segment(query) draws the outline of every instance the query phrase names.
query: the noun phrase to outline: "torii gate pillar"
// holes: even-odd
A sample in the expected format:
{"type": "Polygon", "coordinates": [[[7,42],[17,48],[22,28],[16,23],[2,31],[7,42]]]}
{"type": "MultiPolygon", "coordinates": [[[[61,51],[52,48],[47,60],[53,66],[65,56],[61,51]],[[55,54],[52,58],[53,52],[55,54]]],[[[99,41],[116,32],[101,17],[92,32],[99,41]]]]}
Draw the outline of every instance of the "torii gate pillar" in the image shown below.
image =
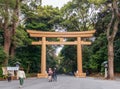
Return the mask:
{"type": "Polygon", "coordinates": [[[79,37],[77,37],[77,43],[78,41],[77,48],[77,69],[78,69],[75,74],[76,77],[86,77],[86,73],[83,73],[82,66],[82,48],[80,44],[81,44],[81,38],[79,37]]]}
{"type": "Polygon", "coordinates": [[[41,77],[47,77],[48,76],[46,72],[46,37],[42,37],[42,44],[41,57],[41,74],[40,72],[37,76],[40,78],[41,77]]]}

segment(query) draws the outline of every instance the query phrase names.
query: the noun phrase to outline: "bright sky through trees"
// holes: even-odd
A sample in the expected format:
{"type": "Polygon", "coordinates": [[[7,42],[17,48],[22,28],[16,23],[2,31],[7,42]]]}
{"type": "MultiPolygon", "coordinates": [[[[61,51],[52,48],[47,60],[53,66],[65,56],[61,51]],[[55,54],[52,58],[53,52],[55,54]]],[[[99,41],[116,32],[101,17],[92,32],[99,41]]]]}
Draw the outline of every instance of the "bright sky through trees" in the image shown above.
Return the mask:
{"type": "Polygon", "coordinates": [[[42,0],[42,4],[43,6],[46,5],[52,5],[53,7],[57,7],[62,8],[60,7],[64,6],[64,3],[65,5],[68,1],[72,1],[70,0],[42,0]]]}

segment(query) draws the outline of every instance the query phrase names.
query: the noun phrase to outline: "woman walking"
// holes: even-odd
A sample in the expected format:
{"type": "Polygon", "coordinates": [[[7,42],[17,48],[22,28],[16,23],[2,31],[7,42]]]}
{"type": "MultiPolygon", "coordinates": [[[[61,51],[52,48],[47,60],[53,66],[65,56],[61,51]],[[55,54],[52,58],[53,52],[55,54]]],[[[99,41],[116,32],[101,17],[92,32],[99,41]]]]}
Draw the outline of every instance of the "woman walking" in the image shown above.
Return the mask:
{"type": "Polygon", "coordinates": [[[48,78],[49,82],[52,82],[52,77],[53,73],[52,68],[49,68],[48,71],[48,78]]]}
{"type": "Polygon", "coordinates": [[[20,68],[18,72],[17,73],[17,79],[19,79],[20,87],[19,88],[23,86],[24,82],[25,77],[26,79],[25,71],[24,73],[23,68],[20,68]]]}

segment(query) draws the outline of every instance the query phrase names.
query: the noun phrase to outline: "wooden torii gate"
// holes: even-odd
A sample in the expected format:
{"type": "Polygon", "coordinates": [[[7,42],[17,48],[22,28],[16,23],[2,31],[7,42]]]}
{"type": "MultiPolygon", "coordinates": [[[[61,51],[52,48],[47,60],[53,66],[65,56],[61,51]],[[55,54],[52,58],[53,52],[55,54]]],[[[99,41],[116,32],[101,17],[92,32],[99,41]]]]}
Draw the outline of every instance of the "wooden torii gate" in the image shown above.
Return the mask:
{"type": "Polygon", "coordinates": [[[49,32],[39,31],[31,30],[27,30],[27,31],[30,35],[32,37],[37,37],[42,38],[40,41],[36,42],[32,42],[32,45],[42,45],[41,56],[41,73],[38,73],[37,77],[39,78],[43,77],[47,77],[46,70],[46,45],[77,45],[77,71],[75,75],[77,76],[75,77],[85,77],[86,75],[86,73],[83,73],[82,66],[82,50],[81,45],[89,45],[92,43],[87,41],[82,41],[81,38],[85,38],[92,37],[95,32],[95,30],[88,31],[76,32],[49,32]],[[65,43],[64,38],[73,38],[71,37],[78,39],[76,41],[70,42],[72,41],[68,42],[66,42],[65,43]],[[47,41],[46,38],[60,38],[60,40],[56,42],[47,41]]]}

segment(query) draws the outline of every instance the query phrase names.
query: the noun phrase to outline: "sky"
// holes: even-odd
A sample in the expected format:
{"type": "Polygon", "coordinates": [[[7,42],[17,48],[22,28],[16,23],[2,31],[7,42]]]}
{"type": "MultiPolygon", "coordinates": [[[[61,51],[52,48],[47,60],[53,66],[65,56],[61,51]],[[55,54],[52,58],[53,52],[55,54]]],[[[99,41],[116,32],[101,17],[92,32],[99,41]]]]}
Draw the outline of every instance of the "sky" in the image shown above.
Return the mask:
{"type": "Polygon", "coordinates": [[[64,6],[64,3],[65,5],[68,1],[72,1],[70,0],[42,0],[42,4],[43,6],[46,5],[52,5],[53,7],[57,7],[62,8],[60,7],[64,6]]]}

